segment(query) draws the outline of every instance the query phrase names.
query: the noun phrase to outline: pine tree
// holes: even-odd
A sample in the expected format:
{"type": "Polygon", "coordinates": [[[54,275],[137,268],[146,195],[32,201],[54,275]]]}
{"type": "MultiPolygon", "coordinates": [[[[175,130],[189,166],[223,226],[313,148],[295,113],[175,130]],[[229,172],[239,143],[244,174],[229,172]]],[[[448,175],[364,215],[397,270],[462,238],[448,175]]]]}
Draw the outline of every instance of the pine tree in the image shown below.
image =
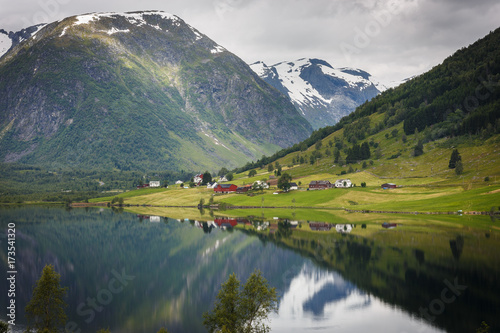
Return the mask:
{"type": "Polygon", "coordinates": [[[26,317],[28,321],[28,333],[33,327],[36,331],[51,332],[49,333],[63,332],[67,317],[65,313],[65,308],[67,305],[63,299],[67,292],[67,288],[60,287],[60,274],[56,273],[52,265],[46,265],[43,270],[40,279],[36,282],[31,299],[25,308],[26,313],[26,317]]]}
{"type": "Polygon", "coordinates": [[[450,169],[454,169],[455,168],[458,161],[461,161],[461,158],[460,154],[457,149],[454,149],[452,152],[449,162],[449,167],[450,169]]]}
{"type": "Polygon", "coordinates": [[[422,141],[418,141],[417,145],[414,148],[414,155],[415,157],[419,156],[423,154],[423,145],[422,141]]]}
{"type": "Polygon", "coordinates": [[[340,156],[340,151],[336,148],[334,152],[334,163],[338,163],[340,159],[341,155],[340,156]]]}
{"type": "Polygon", "coordinates": [[[361,156],[360,156],[362,160],[365,160],[370,158],[371,156],[370,147],[368,143],[366,142],[364,142],[361,146],[361,150],[360,152],[361,156]]]}
{"type": "Polygon", "coordinates": [[[207,185],[207,184],[212,182],[212,177],[210,172],[206,171],[203,174],[202,186],[203,185],[207,185]]]}

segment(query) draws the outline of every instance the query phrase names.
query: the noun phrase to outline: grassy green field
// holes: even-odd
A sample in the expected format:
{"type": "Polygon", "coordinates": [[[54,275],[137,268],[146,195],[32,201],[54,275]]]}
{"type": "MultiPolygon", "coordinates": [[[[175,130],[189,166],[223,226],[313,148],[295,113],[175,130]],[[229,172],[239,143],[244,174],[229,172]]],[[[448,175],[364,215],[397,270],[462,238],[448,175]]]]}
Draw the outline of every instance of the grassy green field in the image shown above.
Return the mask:
{"type": "Polygon", "coordinates": [[[461,186],[420,187],[416,186],[386,190],[376,187],[320,190],[312,191],[301,190],[276,194],[274,189],[249,194],[214,194],[214,190],[201,187],[187,189],[174,187],[167,189],[145,189],[126,192],[113,197],[93,199],[92,202],[108,202],[117,197],[123,197],[125,204],[136,205],[165,206],[197,206],[201,199],[207,204],[212,196],[215,204],[225,203],[231,206],[244,206],[290,208],[340,209],[359,210],[391,211],[412,212],[456,212],[460,210],[465,212],[498,210],[500,205],[500,184],[468,189],[461,186]]]}
{"type": "MultiPolygon", "coordinates": [[[[346,165],[334,164],[331,152],[335,149],[334,142],[343,143],[342,158],[350,145],[343,137],[343,130],[338,131],[323,139],[321,147],[310,146],[307,150],[292,153],[278,160],[282,170],[292,176],[294,182],[298,183],[302,190],[287,193],[273,194],[277,189],[275,185],[266,191],[247,194],[235,194],[215,195],[213,190],[200,187],[189,189],[172,186],[168,189],[152,189],[134,190],[117,195],[124,198],[125,204],[161,206],[196,206],[202,199],[206,205],[213,196],[214,203],[223,203],[234,206],[297,207],[361,210],[414,212],[426,212],[489,211],[493,208],[498,210],[500,205],[500,135],[495,135],[484,140],[478,137],[447,139],[432,141],[424,145],[424,154],[417,157],[413,156],[413,148],[418,138],[418,133],[403,138],[401,123],[367,138],[372,144],[372,159],[361,163],[350,164],[354,172],[349,173],[346,165]],[[350,179],[357,187],[346,189],[334,189],[318,191],[305,191],[312,180],[328,180],[333,183],[338,179],[350,179]],[[459,148],[465,171],[459,175],[447,165],[453,148],[459,148]],[[305,157],[306,162],[315,151],[321,152],[322,157],[312,164],[308,163],[297,164],[300,157],[305,157]],[[396,189],[386,190],[381,189],[380,185],[387,182],[394,183],[401,187],[396,189]],[[361,187],[361,183],[366,183],[367,187],[361,187]],[[398,135],[391,134],[397,129],[398,135]]],[[[256,169],[256,176],[248,177],[248,171],[236,174],[231,182],[239,186],[253,183],[257,180],[269,181],[276,180],[275,170],[269,172],[266,164],[256,169]]],[[[89,200],[93,202],[110,202],[114,197],[89,200]]],[[[374,113],[372,123],[378,123],[380,115],[374,113]]]]}

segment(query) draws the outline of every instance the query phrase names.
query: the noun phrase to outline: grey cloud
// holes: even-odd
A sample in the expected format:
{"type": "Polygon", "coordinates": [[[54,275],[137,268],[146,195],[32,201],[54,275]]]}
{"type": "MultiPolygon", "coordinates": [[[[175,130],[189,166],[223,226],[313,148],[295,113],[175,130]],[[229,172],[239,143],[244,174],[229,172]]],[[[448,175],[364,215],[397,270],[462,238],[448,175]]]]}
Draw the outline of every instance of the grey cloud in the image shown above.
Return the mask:
{"type": "Polygon", "coordinates": [[[0,19],[0,28],[15,30],[25,27],[25,23],[47,15],[53,21],[81,13],[101,11],[115,11],[119,12],[152,9],[157,9],[178,15],[194,27],[248,62],[262,60],[269,64],[306,57],[322,58],[336,66],[351,66],[361,68],[386,80],[398,80],[415,74],[419,74],[437,64],[460,48],[468,45],[499,26],[500,4],[497,0],[359,0],[350,1],[338,0],[174,0],[167,1],[145,0],[139,3],[135,0],[89,0],[85,1],[69,0],[0,0],[2,11],[0,19]],[[369,31],[369,41],[347,60],[341,49],[342,43],[354,45],[359,31],[369,31]],[[398,13],[391,15],[389,23],[377,25],[376,15],[385,12],[389,9],[399,8],[398,13]],[[47,3],[58,4],[47,9],[47,3]]]}

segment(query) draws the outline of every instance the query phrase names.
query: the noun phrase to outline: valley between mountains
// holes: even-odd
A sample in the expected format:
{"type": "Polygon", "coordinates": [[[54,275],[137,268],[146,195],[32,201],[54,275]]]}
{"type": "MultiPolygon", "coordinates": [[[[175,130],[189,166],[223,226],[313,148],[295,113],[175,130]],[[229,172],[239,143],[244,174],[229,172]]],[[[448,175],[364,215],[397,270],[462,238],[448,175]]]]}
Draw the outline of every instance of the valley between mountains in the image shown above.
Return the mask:
{"type": "MultiPolygon", "coordinates": [[[[348,179],[359,187],[363,184],[374,189],[389,181],[403,186],[450,187],[449,195],[458,195],[450,209],[466,206],[461,200],[470,200],[470,210],[492,208],[498,195],[494,190],[500,172],[499,161],[500,104],[499,31],[495,31],[466,48],[462,48],[428,72],[388,88],[361,69],[331,66],[326,60],[307,58],[270,65],[260,62],[249,65],[177,16],[158,11],[125,13],[97,13],[74,16],[60,21],[28,28],[16,33],[1,30],[3,53],[0,59],[0,153],[2,172],[3,202],[82,200],[128,191],[150,180],[172,184],[178,180],[188,184],[194,175],[205,172],[217,176],[232,174],[238,186],[256,181],[274,183],[284,172],[307,188],[308,181],[348,179]],[[476,188],[484,188],[486,201],[459,194],[476,188]],[[461,154],[459,171],[447,164],[454,149],[461,154]]],[[[342,202],[329,205],[318,203],[313,206],[336,207],[363,205],[371,209],[384,206],[383,202],[355,200],[348,195],[342,202]]],[[[253,197],[238,196],[247,199],[221,198],[226,204],[255,203],[253,197]]],[[[200,200],[199,195],[187,189],[189,205],[200,200]]],[[[440,191],[432,192],[428,198],[441,197],[440,191]]],[[[210,199],[209,191],[202,191],[201,198],[210,199]]],[[[128,203],[148,202],[135,198],[128,203]]],[[[185,197],[176,191],[175,197],[185,197]]],[[[159,202],[168,204],[170,198],[159,202]]]]}

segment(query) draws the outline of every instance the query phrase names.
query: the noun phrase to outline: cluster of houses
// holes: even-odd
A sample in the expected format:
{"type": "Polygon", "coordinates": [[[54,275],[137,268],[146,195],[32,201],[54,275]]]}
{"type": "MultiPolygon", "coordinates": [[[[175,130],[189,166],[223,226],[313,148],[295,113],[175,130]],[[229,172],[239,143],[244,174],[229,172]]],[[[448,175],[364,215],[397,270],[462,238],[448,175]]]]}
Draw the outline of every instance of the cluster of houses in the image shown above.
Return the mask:
{"type": "MultiPolygon", "coordinates": [[[[260,186],[264,189],[270,188],[268,184],[260,181],[256,181],[253,185],[238,186],[233,184],[220,184],[216,183],[212,184],[208,184],[207,187],[214,189],[214,192],[226,194],[227,193],[245,193],[254,188],[260,186]]],[[[353,186],[351,181],[348,179],[339,179],[333,184],[329,181],[325,180],[317,181],[311,181],[308,187],[308,190],[317,190],[335,188],[348,188],[353,186]]],[[[299,188],[295,182],[291,182],[289,190],[298,190],[299,188]]]]}
{"type": "MultiPolygon", "coordinates": [[[[354,186],[351,181],[350,179],[338,179],[333,184],[329,181],[325,180],[317,181],[311,181],[308,188],[310,190],[318,190],[334,188],[349,188],[354,186]]],[[[390,189],[394,188],[401,187],[393,183],[385,183],[380,186],[384,189],[390,189]]]]}
{"type": "MultiPolygon", "coordinates": [[[[216,193],[245,193],[252,189],[269,189],[269,184],[265,182],[260,181],[256,181],[251,185],[246,185],[238,187],[237,185],[231,184],[217,184],[212,187],[216,193]]],[[[298,184],[291,182],[289,190],[298,190],[298,184]]]]}
{"type": "MultiPolygon", "coordinates": [[[[198,174],[193,177],[193,183],[198,186],[202,184],[203,182],[203,174],[198,174]]],[[[209,182],[207,183],[207,187],[212,188],[218,183],[214,181],[215,182],[209,182]]],[[[222,176],[221,178],[220,176],[219,182],[224,182],[228,181],[226,177],[227,176],[222,176]]]]}
{"type": "Polygon", "coordinates": [[[144,188],[155,188],[160,187],[161,184],[160,181],[150,181],[150,182],[145,184],[139,185],[138,184],[137,189],[144,188]]]}
{"type": "MultiPolygon", "coordinates": [[[[269,184],[262,181],[255,181],[252,185],[239,186],[232,184],[220,184],[220,182],[226,182],[227,180],[225,176],[220,178],[218,182],[211,182],[207,183],[207,188],[212,188],[217,193],[245,193],[252,189],[258,188],[259,189],[269,189],[269,184]]],[[[311,181],[308,186],[308,190],[319,190],[335,188],[347,188],[354,187],[350,179],[339,179],[332,183],[327,180],[311,181]]],[[[161,186],[160,181],[150,181],[149,183],[138,185],[137,188],[156,188],[161,186]]],[[[198,174],[193,177],[193,182],[198,186],[202,184],[203,180],[203,174],[198,174]]],[[[385,183],[380,186],[384,189],[390,189],[399,187],[393,183],[385,183]]],[[[289,190],[298,190],[298,185],[291,181],[289,190]]],[[[179,179],[175,184],[179,185],[185,183],[179,179]]]]}
{"type": "MultiPolygon", "coordinates": [[[[213,221],[202,222],[195,219],[194,224],[196,227],[203,228],[203,223],[207,223],[208,228],[217,228],[225,230],[233,228],[238,225],[253,226],[258,230],[262,231],[263,230],[270,229],[270,233],[275,233],[278,229],[278,222],[261,221],[257,221],[246,218],[238,217],[215,217],[213,221]]],[[[355,225],[351,224],[334,224],[323,222],[314,222],[312,221],[307,223],[312,231],[330,231],[333,227],[337,233],[350,233],[355,225]]],[[[152,223],[158,223],[165,219],[164,217],[138,214],[137,216],[141,221],[148,220],[152,223]]],[[[299,225],[299,221],[295,221],[284,219],[290,229],[296,229],[299,225]]],[[[385,228],[393,228],[397,226],[397,224],[384,223],[382,226],[385,228]]],[[[184,222],[191,221],[188,219],[184,219],[184,222]]],[[[274,220],[280,220],[279,218],[275,217],[274,220]]],[[[182,220],[177,220],[178,222],[182,222],[182,220]]]]}
{"type": "Polygon", "coordinates": [[[318,190],[334,188],[349,188],[353,186],[353,185],[350,179],[340,179],[333,183],[333,185],[330,181],[326,180],[315,181],[311,181],[308,188],[310,190],[318,190]]]}

